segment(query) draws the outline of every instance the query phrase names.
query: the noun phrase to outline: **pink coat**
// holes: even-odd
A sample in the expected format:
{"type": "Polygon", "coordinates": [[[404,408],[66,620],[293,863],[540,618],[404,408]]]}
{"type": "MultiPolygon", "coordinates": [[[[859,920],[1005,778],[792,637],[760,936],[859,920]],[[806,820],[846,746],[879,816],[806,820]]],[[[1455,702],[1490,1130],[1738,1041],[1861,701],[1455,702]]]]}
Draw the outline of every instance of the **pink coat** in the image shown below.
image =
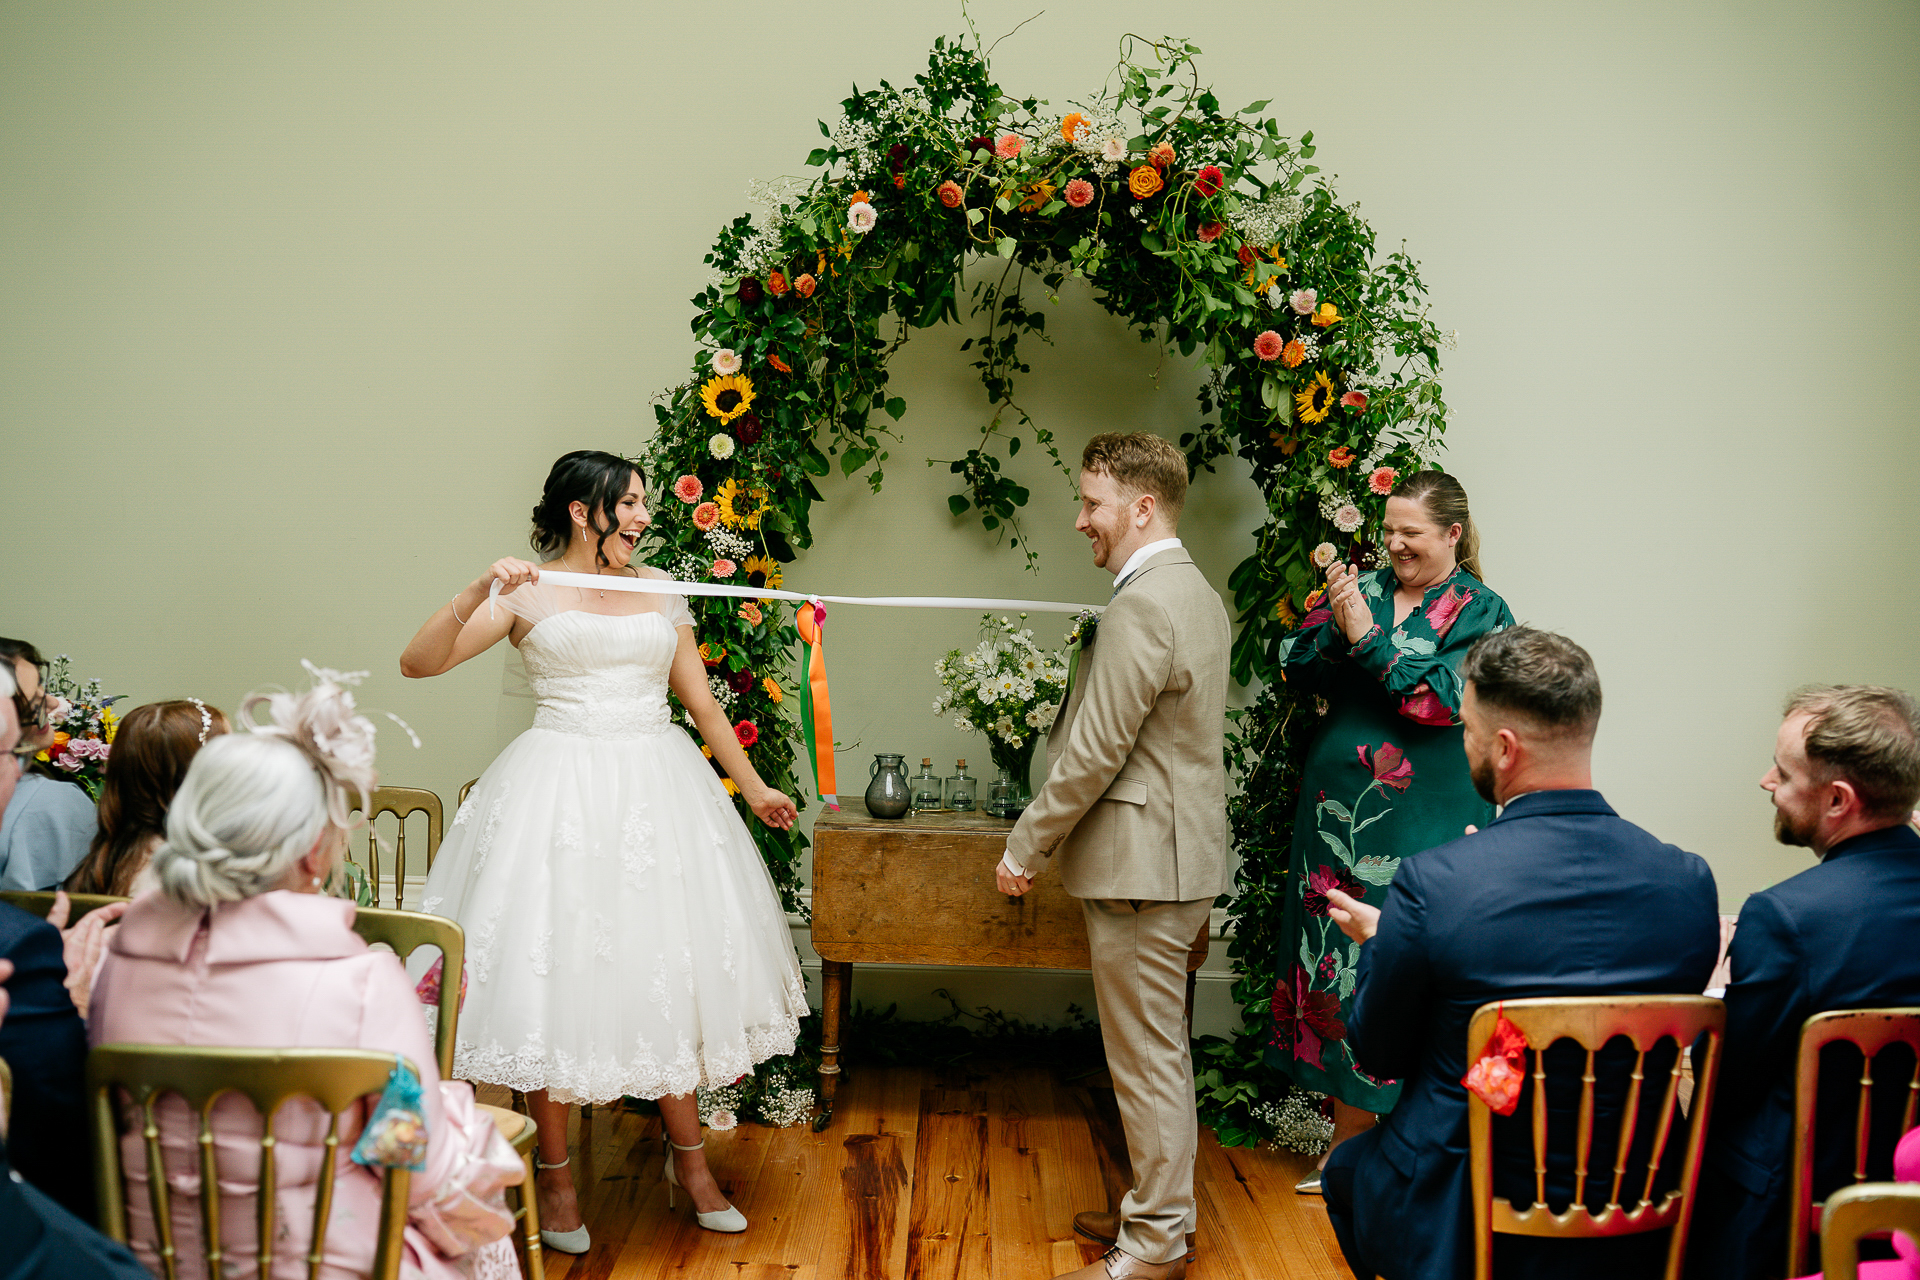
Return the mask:
{"type": "MultiPolygon", "coordinates": [[[[473,1110],[471,1085],[441,1081],[421,1006],[396,957],[370,948],[351,928],[356,908],[340,899],[276,890],[248,900],[204,910],[183,908],[157,892],[140,896],[114,931],[92,996],[89,1041],[208,1046],[364,1048],[405,1055],[421,1073],[430,1139],[426,1169],[413,1174],[410,1201],[417,1211],[456,1168],[465,1127],[488,1122],[473,1110]]],[[[273,1275],[302,1278],[326,1119],[318,1105],[298,1098],[285,1106],[277,1123],[277,1233],[273,1275]]],[[[261,1122],[249,1101],[231,1096],[216,1104],[213,1118],[223,1195],[221,1218],[229,1265],[251,1275],[257,1253],[254,1230],[261,1122]]],[[[347,1158],[368,1106],[345,1118],[323,1273],[330,1280],[365,1277],[371,1269],[380,1196],[378,1176],[347,1158]]],[[[196,1123],[179,1097],[160,1103],[163,1152],[171,1186],[174,1238],[183,1276],[203,1277],[196,1123]]],[[[158,1272],[143,1146],[136,1125],[122,1143],[132,1247],[144,1263],[158,1272]]],[[[464,1274],[410,1224],[404,1276],[451,1280],[464,1274]]]]}

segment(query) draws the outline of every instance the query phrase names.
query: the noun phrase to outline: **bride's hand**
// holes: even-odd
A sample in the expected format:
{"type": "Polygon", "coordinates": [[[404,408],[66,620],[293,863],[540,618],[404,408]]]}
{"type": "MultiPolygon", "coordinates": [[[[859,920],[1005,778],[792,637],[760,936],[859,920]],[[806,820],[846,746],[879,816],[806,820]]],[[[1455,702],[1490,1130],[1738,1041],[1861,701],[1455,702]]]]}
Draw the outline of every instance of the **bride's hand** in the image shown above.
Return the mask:
{"type": "Polygon", "coordinates": [[[508,557],[497,561],[474,584],[475,589],[484,595],[490,591],[493,583],[497,581],[500,585],[500,594],[508,594],[519,586],[538,582],[539,567],[525,560],[508,557]]]}
{"type": "Polygon", "coordinates": [[[748,800],[753,813],[766,825],[777,830],[789,830],[797,820],[797,808],[789,797],[780,792],[769,789],[748,800]]]}

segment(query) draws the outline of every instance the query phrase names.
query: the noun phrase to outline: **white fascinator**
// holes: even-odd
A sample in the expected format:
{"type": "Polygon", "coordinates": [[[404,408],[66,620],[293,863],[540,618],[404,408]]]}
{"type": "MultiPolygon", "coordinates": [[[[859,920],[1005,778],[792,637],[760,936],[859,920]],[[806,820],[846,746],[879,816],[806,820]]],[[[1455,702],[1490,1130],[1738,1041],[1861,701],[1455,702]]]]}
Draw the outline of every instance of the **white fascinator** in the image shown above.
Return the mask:
{"type": "MultiPolygon", "coordinates": [[[[330,820],[343,829],[349,828],[350,809],[371,810],[371,792],[379,785],[375,761],[375,724],[358,710],[351,689],[367,677],[367,671],[345,672],[318,667],[303,658],[302,665],[312,679],[312,687],[303,693],[282,691],[248,695],[240,709],[240,719],[248,731],[282,738],[300,749],[313,762],[323,781],[330,820]],[[265,706],[267,718],[264,722],[254,719],[255,708],[265,706]],[[357,793],[357,806],[349,798],[357,793]]],[[[390,713],[382,713],[405,731],[416,749],[421,745],[419,737],[406,722],[390,713]]]]}

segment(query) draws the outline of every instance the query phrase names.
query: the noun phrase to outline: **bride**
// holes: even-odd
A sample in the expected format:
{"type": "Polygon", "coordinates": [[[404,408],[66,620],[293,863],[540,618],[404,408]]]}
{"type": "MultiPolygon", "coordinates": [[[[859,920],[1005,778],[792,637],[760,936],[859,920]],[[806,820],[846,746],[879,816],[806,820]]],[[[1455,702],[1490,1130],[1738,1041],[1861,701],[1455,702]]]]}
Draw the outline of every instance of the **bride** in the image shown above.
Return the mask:
{"type": "Polygon", "coordinates": [[[454,1075],[523,1090],[539,1131],[539,1209],[547,1245],[568,1253],[590,1246],[567,1163],[568,1103],[657,1098],[671,1145],[664,1176],[690,1193],[703,1228],[739,1232],[748,1224],[722,1195],[705,1162],[694,1088],[728,1084],[768,1057],[791,1052],[807,1000],[784,914],[754,842],[706,758],[672,719],[666,696],[670,686],[760,822],[785,830],[798,819],[794,802],[759,779],[710,691],[686,603],[680,596],[541,584],[542,568],[588,575],[667,578],[660,570],[630,563],[649,523],[642,474],[627,460],[600,451],[578,451],[555,462],[533,516],[532,544],[547,560],[500,559],[427,621],[400,658],[404,676],[441,675],[506,638],[519,649],[539,701],[533,727],[505,747],[462,804],[427,879],[422,907],[460,922],[467,934],[469,986],[456,1040],[454,1075]]]}

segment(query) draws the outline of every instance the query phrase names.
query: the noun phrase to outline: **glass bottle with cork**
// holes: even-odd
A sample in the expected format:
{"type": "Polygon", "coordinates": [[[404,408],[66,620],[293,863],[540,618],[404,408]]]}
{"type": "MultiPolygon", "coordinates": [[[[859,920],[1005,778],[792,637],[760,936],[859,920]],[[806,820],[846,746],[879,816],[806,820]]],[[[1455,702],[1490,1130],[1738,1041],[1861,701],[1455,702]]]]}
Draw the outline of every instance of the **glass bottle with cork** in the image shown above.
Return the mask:
{"type": "Polygon", "coordinates": [[[947,778],[945,784],[946,807],[958,812],[970,812],[976,808],[977,780],[966,772],[966,759],[961,758],[956,761],[956,773],[947,778]]]}
{"type": "Polygon", "coordinates": [[[921,770],[911,781],[911,806],[917,811],[936,811],[944,808],[944,791],[943,780],[932,770],[930,757],[924,757],[921,770]]]}

